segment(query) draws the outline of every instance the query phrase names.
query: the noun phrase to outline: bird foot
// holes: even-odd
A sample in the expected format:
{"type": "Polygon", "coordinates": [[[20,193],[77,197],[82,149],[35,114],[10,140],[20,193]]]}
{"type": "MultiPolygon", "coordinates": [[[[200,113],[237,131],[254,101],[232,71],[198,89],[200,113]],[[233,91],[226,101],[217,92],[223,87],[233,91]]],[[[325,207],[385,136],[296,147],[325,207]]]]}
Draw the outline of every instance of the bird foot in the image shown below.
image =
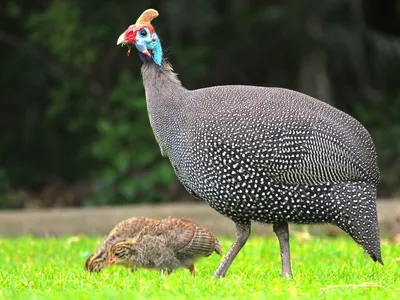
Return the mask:
{"type": "Polygon", "coordinates": [[[290,273],[283,273],[282,276],[283,279],[286,280],[294,280],[293,275],[290,273]]]}
{"type": "Polygon", "coordinates": [[[212,277],[215,278],[219,278],[217,279],[221,278],[224,278],[225,276],[225,274],[220,274],[217,272],[215,272],[212,277]]]}
{"type": "Polygon", "coordinates": [[[193,264],[187,268],[189,269],[189,270],[192,277],[195,277],[195,268],[193,264]]]}

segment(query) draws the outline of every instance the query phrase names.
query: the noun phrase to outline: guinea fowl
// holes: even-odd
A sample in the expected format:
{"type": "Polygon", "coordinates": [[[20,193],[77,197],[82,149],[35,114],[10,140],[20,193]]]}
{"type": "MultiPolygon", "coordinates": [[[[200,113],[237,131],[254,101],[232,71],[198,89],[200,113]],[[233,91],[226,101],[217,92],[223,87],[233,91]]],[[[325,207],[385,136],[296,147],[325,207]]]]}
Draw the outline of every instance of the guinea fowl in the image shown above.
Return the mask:
{"type": "Polygon", "coordinates": [[[179,219],[175,218],[169,218],[153,223],[146,227],[134,238],[129,238],[114,245],[109,249],[108,258],[108,265],[120,264],[126,267],[136,267],[154,269],[165,271],[169,274],[174,270],[183,267],[188,268],[194,277],[195,273],[194,262],[201,257],[209,257],[214,251],[218,254],[222,256],[221,247],[217,239],[207,228],[200,226],[189,219],[183,218],[179,219]]]}
{"type": "Polygon", "coordinates": [[[150,224],[158,221],[158,219],[147,217],[133,217],[122,221],[115,226],[111,231],[103,243],[93,254],[89,256],[85,262],[85,270],[92,272],[100,272],[107,267],[108,259],[108,251],[112,245],[113,245],[118,241],[124,240],[128,238],[133,238],[137,236],[141,230],[150,224]]]}
{"type": "Polygon", "coordinates": [[[288,223],[333,223],[350,235],[369,255],[373,260],[382,263],[376,203],[377,186],[379,181],[379,171],[375,147],[369,132],[354,118],[328,104],[304,94],[289,89],[234,85],[188,90],[183,87],[168,61],[164,58],[159,38],[150,22],[159,15],[155,9],[148,9],[118,38],[117,45],[135,45],[143,62],[142,73],[150,123],[163,156],[168,157],[178,178],[188,192],[205,201],[218,212],[233,220],[236,226],[236,235],[234,243],[213,275],[224,276],[235,257],[246,243],[251,231],[251,221],[273,224],[273,229],[279,241],[283,276],[292,277],[290,255],[288,223]]]}

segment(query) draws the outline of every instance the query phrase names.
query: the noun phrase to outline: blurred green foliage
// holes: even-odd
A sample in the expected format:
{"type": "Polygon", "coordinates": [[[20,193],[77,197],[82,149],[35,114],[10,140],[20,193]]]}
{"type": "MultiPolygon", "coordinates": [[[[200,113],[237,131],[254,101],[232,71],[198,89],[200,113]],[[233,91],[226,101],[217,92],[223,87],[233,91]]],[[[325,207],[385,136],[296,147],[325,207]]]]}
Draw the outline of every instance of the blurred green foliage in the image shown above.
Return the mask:
{"type": "Polygon", "coordinates": [[[86,203],[127,203],[135,201],[150,201],[154,202],[166,200],[166,196],[161,193],[157,186],[162,187],[165,191],[175,178],[168,161],[161,158],[148,119],[142,83],[133,79],[130,73],[124,72],[120,74],[117,86],[107,96],[108,101],[97,121],[98,138],[92,144],[92,153],[94,157],[104,162],[105,166],[101,170],[100,175],[95,178],[95,195],[86,203]]]}
{"type": "Polygon", "coordinates": [[[246,84],[284,87],[299,90],[326,101],[359,119],[372,134],[377,146],[382,174],[381,195],[390,196],[400,192],[400,94],[400,25],[391,20],[398,20],[389,6],[377,9],[372,1],[331,0],[327,1],[251,1],[195,0],[191,2],[181,0],[161,1],[110,1],[46,0],[38,2],[9,0],[0,4],[0,64],[2,68],[0,75],[0,208],[13,206],[5,195],[9,192],[23,189],[39,197],[45,197],[47,187],[56,182],[67,186],[82,182],[91,188],[78,203],[85,205],[172,201],[179,186],[167,159],[162,158],[148,120],[140,69],[141,61],[134,55],[126,57],[126,50],[115,46],[117,37],[146,8],[153,7],[159,10],[161,16],[153,23],[162,40],[165,50],[186,88],[194,88],[222,84],[246,84]]]}

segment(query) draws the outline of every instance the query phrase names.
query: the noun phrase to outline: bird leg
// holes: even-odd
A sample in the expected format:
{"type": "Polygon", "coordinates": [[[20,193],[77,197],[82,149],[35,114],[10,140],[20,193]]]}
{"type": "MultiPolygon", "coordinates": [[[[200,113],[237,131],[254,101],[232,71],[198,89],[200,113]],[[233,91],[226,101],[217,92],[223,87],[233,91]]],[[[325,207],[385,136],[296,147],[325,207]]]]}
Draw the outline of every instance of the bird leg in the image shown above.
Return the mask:
{"type": "Polygon", "coordinates": [[[137,266],[136,265],[132,267],[131,266],[130,271],[133,273],[135,273],[137,269],[137,266]]]}
{"type": "Polygon", "coordinates": [[[172,274],[173,272],[173,270],[163,269],[162,271],[161,269],[161,273],[162,275],[166,274],[168,276],[172,274]]]}
{"type": "Polygon", "coordinates": [[[193,264],[188,267],[188,268],[192,276],[195,277],[195,269],[194,264],[193,264]]]}
{"type": "Polygon", "coordinates": [[[282,223],[277,223],[273,224],[273,230],[277,237],[279,241],[280,248],[280,252],[282,267],[282,276],[286,279],[291,279],[293,278],[292,274],[290,256],[289,232],[288,224],[287,222],[280,222],[282,223]]]}
{"type": "Polygon", "coordinates": [[[235,222],[236,228],[236,233],[235,240],[233,244],[226,255],[221,263],[215,272],[213,276],[216,277],[224,277],[228,269],[235,258],[239,252],[246,243],[250,235],[251,231],[251,223],[249,222],[244,224],[235,222]]]}

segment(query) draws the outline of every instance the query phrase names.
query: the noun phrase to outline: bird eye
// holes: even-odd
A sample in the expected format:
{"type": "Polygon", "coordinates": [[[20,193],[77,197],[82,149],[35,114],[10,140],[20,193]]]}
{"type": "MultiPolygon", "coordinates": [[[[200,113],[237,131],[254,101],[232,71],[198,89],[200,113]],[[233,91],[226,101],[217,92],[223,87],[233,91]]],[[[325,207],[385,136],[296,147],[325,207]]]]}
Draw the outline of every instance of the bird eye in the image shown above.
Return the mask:
{"type": "Polygon", "coordinates": [[[147,31],[144,29],[143,29],[139,31],[139,34],[143,37],[145,37],[147,35],[147,31]]]}

